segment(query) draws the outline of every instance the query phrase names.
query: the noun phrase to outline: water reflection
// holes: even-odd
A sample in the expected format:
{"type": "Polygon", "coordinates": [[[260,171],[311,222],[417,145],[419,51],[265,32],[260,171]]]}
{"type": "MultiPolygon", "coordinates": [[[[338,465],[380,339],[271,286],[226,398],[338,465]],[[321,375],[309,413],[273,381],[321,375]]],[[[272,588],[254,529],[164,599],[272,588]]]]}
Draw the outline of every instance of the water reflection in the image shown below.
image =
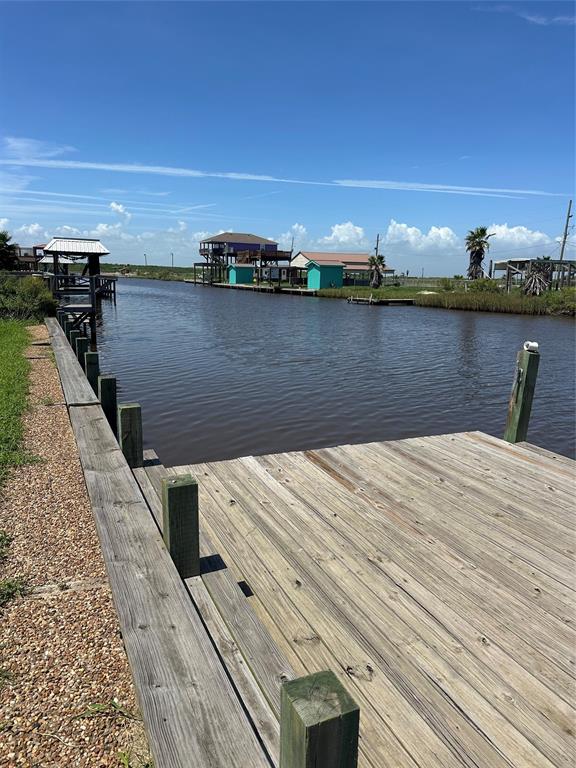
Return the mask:
{"type": "Polygon", "coordinates": [[[119,281],[117,305],[103,302],[99,344],[103,368],[118,375],[121,399],[142,402],[146,445],[155,448],[166,463],[176,464],[322,446],[476,429],[502,436],[516,352],[527,338],[540,341],[542,358],[529,439],[545,447],[571,456],[576,453],[574,434],[575,379],[573,322],[567,319],[484,314],[404,307],[363,307],[336,300],[267,295],[181,284],[127,279],[119,281]]]}

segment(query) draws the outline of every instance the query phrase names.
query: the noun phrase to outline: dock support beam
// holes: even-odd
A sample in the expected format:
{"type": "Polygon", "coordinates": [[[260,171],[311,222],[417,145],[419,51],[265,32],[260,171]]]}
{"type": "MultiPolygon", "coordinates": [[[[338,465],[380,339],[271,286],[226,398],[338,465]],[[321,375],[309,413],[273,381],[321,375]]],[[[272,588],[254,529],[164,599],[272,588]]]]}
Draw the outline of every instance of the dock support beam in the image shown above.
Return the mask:
{"type": "Polygon", "coordinates": [[[141,409],[139,404],[133,403],[118,406],[117,436],[122,451],[130,468],[142,467],[144,465],[143,454],[142,424],[141,409]]]}
{"type": "Polygon", "coordinates": [[[85,355],[88,351],[89,342],[87,337],[83,335],[76,337],[75,348],[76,355],[83,369],[84,369],[85,365],[85,355]]]}
{"type": "Polygon", "coordinates": [[[332,671],[324,671],[284,683],[281,689],[281,729],[280,768],[356,768],[358,758],[359,708],[332,671]]]}
{"type": "Polygon", "coordinates": [[[179,573],[183,579],[200,575],[199,535],[198,488],[196,480],[190,475],[181,475],[163,478],[162,483],[163,535],[166,546],[179,573]]]}
{"type": "Polygon", "coordinates": [[[117,382],[116,377],[110,376],[100,376],[98,378],[98,390],[97,395],[106,418],[115,436],[117,436],[118,426],[117,403],[117,382]]]}
{"type": "Polygon", "coordinates": [[[98,352],[85,352],[84,358],[85,362],[84,369],[86,376],[96,395],[98,394],[99,357],[98,352]]]}
{"type": "Polygon", "coordinates": [[[540,358],[537,342],[525,342],[524,349],[518,352],[516,372],[509,404],[507,422],[504,436],[504,440],[513,443],[526,441],[540,358]]]}

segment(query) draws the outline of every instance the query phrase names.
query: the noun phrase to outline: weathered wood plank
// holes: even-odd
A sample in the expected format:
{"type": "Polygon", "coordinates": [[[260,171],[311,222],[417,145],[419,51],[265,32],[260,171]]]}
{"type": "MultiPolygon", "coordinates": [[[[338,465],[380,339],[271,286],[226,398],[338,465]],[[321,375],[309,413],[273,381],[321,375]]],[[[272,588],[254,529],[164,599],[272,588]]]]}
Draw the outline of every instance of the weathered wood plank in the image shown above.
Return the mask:
{"type": "MultiPolygon", "coordinates": [[[[278,648],[267,630],[253,611],[234,576],[221,560],[221,567],[211,568],[220,555],[206,531],[201,528],[199,538],[202,558],[201,577],[209,593],[217,606],[228,629],[234,638],[246,662],[260,685],[267,700],[278,719],[280,712],[280,691],[282,683],[297,676],[294,670],[278,648]]],[[[163,528],[162,505],[145,469],[141,468],[133,471],[161,529],[163,528]]],[[[167,472],[162,465],[156,464],[158,478],[164,473],[164,478],[176,476],[174,472],[167,472]]]]}
{"type": "Polygon", "coordinates": [[[54,353],[67,406],[78,406],[98,404],[98,400],[92,388],[87,380],[83,370],[75,354],[69,344],[65,334],[55,318],[46,318],[45,322],[49,332],[50,339],[54,353]]]}
{"type": "Polygon", "coordinates": [[[186,579],[186,584],[197,608],[220,654],[233,681],[241,696],[242,700],[258,730],[259,734],[275,764],[278,765],[280,746],[280,726],[278,718],[270,706],[239,648],[234,636],[223,619],[202,578],[198,576],[186,579]]]}
{"type": "Polygon", "coordinates": [[[127,464],[100,407],[77,407],[69,410],[126,649],[156,766],[160,768],[188,768],[192,764],[204,767],[242,765],[263,768],[271,764],[261,747],[206,631],[172,562],[135,479],[127,464]]]}

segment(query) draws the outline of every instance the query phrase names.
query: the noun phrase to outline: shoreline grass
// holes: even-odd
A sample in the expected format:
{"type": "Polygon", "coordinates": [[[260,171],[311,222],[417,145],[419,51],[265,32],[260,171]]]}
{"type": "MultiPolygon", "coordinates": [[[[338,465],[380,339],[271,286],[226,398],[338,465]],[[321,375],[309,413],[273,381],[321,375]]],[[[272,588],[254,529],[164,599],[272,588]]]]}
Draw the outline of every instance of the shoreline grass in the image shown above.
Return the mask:
{"type": "Polygon", "coordinates": [[[0,320],[0,488],[5,480],[10,468],[26,463],[29,459],[27,453],[22,450],[23,428],[22,417],[27,405],[30,363],[24,356],[24,351],[30,342],[26,325],[23,321],[9,320],[0,320]]]}
{"type": "Polygon", "coordinates": [[[570,288],[557,291],[551,291],[541,296],[526,296],[521,293],[475,292],[457,293],[418,294],[414,297],[416,306],[473,311],[538,315],[557,315],[572,316],[576,315],[576,289],[570,288]]]}

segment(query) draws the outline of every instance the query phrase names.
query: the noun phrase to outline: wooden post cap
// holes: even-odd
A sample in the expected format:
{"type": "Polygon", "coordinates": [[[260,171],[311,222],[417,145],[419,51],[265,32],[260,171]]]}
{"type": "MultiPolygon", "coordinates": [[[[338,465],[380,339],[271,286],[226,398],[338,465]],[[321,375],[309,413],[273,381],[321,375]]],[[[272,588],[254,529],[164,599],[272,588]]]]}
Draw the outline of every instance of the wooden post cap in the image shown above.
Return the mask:
{"type": "Polygon", "coordinates": [[[360,710],[358,706],[332,671],[324,671],[283,683],[281,690],[281,737],[280,768],[353,768],[357,767],[360,710]]]}

